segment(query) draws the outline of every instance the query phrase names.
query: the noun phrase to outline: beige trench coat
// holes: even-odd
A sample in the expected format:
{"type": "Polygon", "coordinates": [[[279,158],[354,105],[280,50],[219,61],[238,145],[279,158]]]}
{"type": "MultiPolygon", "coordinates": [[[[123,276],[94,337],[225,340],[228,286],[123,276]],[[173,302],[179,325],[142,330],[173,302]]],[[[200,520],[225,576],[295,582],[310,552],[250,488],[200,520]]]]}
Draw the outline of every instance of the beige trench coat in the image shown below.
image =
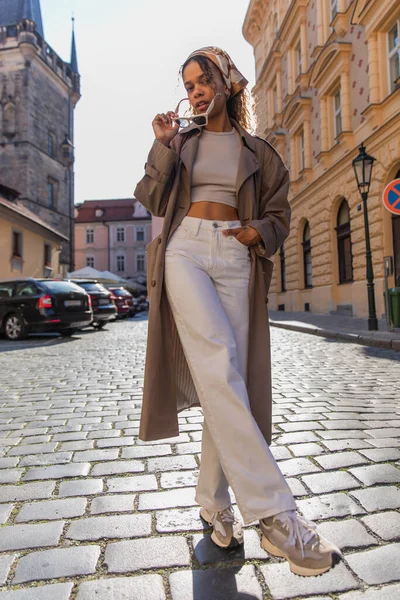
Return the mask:
{"type": "MultiPolygon", "coordinates": [[[[143,440],[154,440],[176,436],[179,432],[177,415],[179,411],[200,403],[197,396],[172,315],[163,283],[165,252],[169,238],[189,211],[192,167],[196,156],[201,130],[193,125],[176,135],[169,149],[156,139],[149,154],[143,179],[137,185],[134,195],[153,215],[165,217],[162,233],[147,246],[147,278],[150,304],[143,401],[139,437],[143,440]]],[[[232,125],[240,132],[242,143],[237,179],[238,212],[241,223],[256,227],[262,238],[262,243],[250,248],[251,272],[249,286],[250,314],[249,329],[248,376],[247,386],[251,410],[267,442],[271,442],[271,423],[272,401],[269,326],[267,305],[273,265],[270,258],[279,248],[289,234],[290,208],[287,198],[289,181],[288,171],[278,153],[265,141],[249,134],[233,120],[232,125]]]]}

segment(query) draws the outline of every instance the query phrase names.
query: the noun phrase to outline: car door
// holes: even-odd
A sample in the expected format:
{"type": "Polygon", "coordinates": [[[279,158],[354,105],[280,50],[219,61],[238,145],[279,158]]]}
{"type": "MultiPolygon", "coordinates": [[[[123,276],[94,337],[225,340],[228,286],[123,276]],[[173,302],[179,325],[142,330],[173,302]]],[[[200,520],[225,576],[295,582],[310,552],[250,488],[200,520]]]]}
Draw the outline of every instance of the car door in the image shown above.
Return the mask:
{"type": "Polygon", "coordinates": [[[4,317],[11,311],[12,307],[12,299],[14,283],[12,282],[6,282],[4,283],[0,283],[0,327],[3,323],[4,317]]]}
{"type": "Polygon", "coordinates": [[[38,287],[34,282],[28,281],[16,283],[13,296],[13,300],[21,312],[25,320],[29,324],[38,321],[39,314],[37,307],[37,303],[41,293],[38,287]]]}

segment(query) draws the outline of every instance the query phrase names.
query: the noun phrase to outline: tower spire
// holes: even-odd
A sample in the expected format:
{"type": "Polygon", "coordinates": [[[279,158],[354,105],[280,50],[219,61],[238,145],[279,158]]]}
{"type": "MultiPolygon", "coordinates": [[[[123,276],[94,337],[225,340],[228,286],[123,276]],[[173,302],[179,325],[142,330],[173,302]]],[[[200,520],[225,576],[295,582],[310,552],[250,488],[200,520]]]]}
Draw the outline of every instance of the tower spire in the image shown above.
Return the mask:
{"type": "Polygon", "coordinates": [[[25,19],[34,22],[36,26],[36,30],[43,39],[44,37],[43,25],[41,11],[40,0],[0,0],[0,25],[4,26],[11,25],[17,25],[20,21],[25,19]]]}
{"type": "Polygon", "coordinates": [[[79,73],[77,57],[76,45],[75,38],[75,18],[73,14],[72,15],[72,31],[71,52],[71,57],[70,62],[72,71],[75,73],[79,73]]]}

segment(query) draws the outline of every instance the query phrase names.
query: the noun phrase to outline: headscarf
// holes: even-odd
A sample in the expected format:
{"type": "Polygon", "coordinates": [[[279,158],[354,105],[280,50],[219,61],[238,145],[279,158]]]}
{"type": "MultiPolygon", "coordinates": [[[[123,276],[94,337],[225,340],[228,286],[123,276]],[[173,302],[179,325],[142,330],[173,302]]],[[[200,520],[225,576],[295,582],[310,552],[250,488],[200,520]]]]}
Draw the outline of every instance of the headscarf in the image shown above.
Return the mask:
{"type": "Polygon", "coordinates": [[[199,49],[193,52],[189,55],[188,60],[200,55],[205,57],[212,61],[222,74],[224,81],[230,92],[230,97],[235,96],[240,91],[246,87],[248,83],[247,79],[243,76],[237,68],[228,54],[220,48],[214,46],[210,46],[199,49]]]}

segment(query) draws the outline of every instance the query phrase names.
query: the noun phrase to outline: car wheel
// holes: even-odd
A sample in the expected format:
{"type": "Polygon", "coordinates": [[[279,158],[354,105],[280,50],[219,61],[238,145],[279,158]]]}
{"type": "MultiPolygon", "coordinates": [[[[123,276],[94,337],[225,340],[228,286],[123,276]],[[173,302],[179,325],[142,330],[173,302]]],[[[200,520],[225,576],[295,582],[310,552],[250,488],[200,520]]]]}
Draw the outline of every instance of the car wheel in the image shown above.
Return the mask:
{"type": "Polygon", "coordinates": [[[62,337],[69,337],[73,335],[77,331],[74,329],[66,329],[59,332],[60,333],[62,337]]]}
{"type": "Polygon", "coordinates": [[[10,314],[6,319],[4,325],[4,329],[6,337],[10,340],[13,341],[24,339],[27,335],[26,327],[23,318],[17,314],[10,314]]]}

